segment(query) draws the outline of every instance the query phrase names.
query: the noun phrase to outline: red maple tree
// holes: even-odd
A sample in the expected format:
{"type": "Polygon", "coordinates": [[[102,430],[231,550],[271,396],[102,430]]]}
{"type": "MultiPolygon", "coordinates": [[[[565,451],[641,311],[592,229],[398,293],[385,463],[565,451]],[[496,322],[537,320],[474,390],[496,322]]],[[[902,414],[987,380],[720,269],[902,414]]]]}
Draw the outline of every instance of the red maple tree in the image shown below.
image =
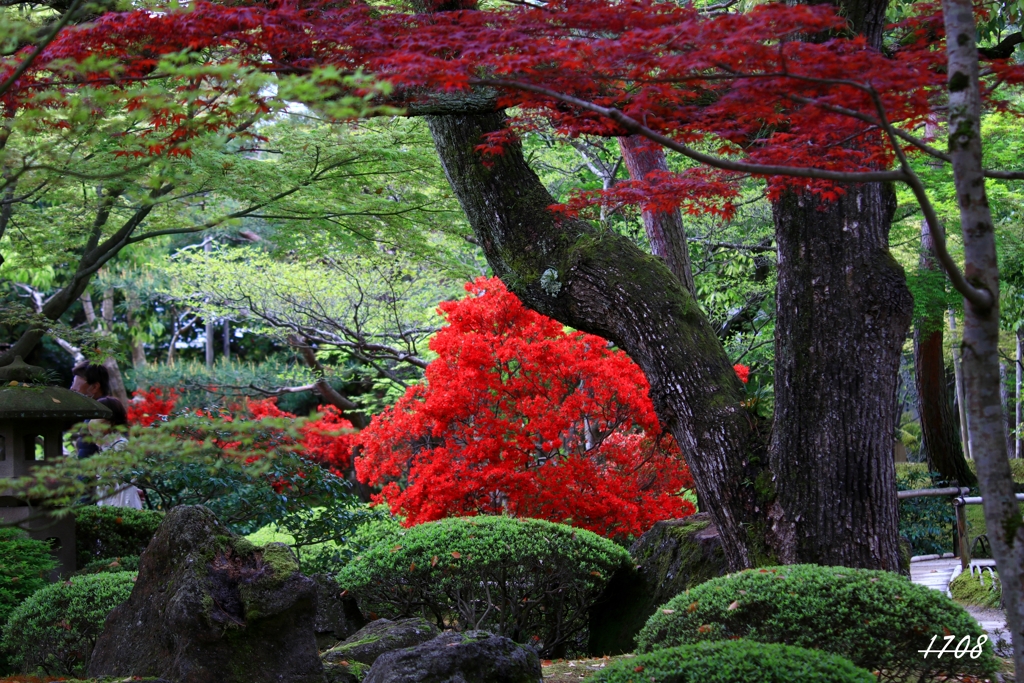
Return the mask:
{"type": "Polygon", "coordinates": [[[411,525],[450,516],[502,513],[569,523],[610,537],[642,533],[658,520],[691,514],[695,508],[678,494],[694,485],[672,437],[660,429],[642,372],[622,351],[609,349],[606,340],[579,332],[566,332],[558,322],[527,309],[497,278],[479,278],[465,287],[471,296],[439,306],[449,323],[430,343],[439,358],[427,367],[425,384],[411,388],[397,404],[374,419],[357,437],[362,451],[355,464],[360,480],[383,488],[379,497],[411,525]]]}

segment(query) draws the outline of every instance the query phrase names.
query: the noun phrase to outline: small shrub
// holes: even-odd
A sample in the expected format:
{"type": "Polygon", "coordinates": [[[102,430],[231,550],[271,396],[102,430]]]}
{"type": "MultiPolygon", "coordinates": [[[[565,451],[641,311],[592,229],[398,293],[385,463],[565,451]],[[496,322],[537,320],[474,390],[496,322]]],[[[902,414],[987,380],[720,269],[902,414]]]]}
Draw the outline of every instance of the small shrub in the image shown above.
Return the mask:
{"type": "Polygon", "coordinates": [[[96,560],[107,558],[138,556],[145,550],[163,519],[163,513],[155,511],[107,506],[87,506],[75,510],[76,532],[76,559],[78,567],[83,567],[96,560]]]}
{"type": "Polygon", "coordinates": [[[670,648],[620,661],[592,676],[589,683],[645,683],[650,680],[662,683],[874,683],[876,679],[870,672],[855,666],[848,660],[838,656],[792,646],[759,643],[740,639],[727,641],[707,642],[670,648]]]}
{"type": "MultiPolygon", "coordinates": [[[[0,625],[6,622],[11,612],[27,598],[48,584],[47,574],[58,566],[50,550],[48,543],[32,539],[24,532],[18,529],[0,527],[0,625]]],[[[0,652],[0,674],[9,670],[10,666],[2,652],[0,652]]]]}
{"type": "Polygon", "coordinates": [[[984,676],[996,669],[991,643],[986,643],[980,658],[923,658],[919,650],[925,649],[936,634],[941,645],[945,634],[954,634],[958,640],[968,635],[973,645],[984,632],[965,610],[938,591],[910,583],[907,579],[888,572],[808,565],[798,565],[746,571],[710,580],[673,598],[653,615],[637,637],[638,651],[644,652],[707,640],[724,640],[740,637],[767,643],[780,643],[830,652],[847,658],[858,666],[881,673],[881,680],[935,680],[940,674],[984,676]]]}
{"type": "Polygon", "coordinates": [[[338,575],[338,582],[355,596],[364,612],[393,618],[423,615],[440,626],[461,629],[484,628],[521,642],[532,642],[544,657],[556,656],[585,642],[588,611],[615,570],[631,562],[627,551],[591,532],[541,520],[500,517],[466,517],[434,521],[403,530],[392,530],[382,524],[376,530],[378,543],[354,558],[338,575]]]}
{"type": "Polygon", "coordinates": [[[962,604],[974,605],[993,608],[999,608],[1001,600],[1001,586],[998,579],[998,574],[994,574],[995,578],[993,581],[993,573],[986,572],[973,575],[968,571],[960,574],[951,582],[950,589],[953,599],[962,604]]]}
{"type": "MultiPolygon", "coordinates": [[[[923,497],[899,501],[899,532],[910,541],[912,554],[917,555],[948,552],[952,550],[952,529],[955,524],[955,512],[950,498],[938,497],[923,497]]],[[[918,470],[904,470],[897,473],[897,489],[904,490],[944,487],[944,482],[938,481],[939,474],[923,472],[918,470]]]]}
{"type": "Polygon", "coordinates": [[[8,654],[13,665],[26,673],[35,673],[40,669],[48,675],[82,675],[109,611],[129,598],[136,575],[132,573],[103,573],[77,577],[50,585],[38,591],[13,611],[4,628],[2,647],[8,654]]]}
{"type": "Polygon", "coordinates": [[[137,572],[139,568],[140,556],[126,556],[118,558],[105,558],[91,562],[78,570],[75,575],[85,575],[105,573],[137,572]]]}

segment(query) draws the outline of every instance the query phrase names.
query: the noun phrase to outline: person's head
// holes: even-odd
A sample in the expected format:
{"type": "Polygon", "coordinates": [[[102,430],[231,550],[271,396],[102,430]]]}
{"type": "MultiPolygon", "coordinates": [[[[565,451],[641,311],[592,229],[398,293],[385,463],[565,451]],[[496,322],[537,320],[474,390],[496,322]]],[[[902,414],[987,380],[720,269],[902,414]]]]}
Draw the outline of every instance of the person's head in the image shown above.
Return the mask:
{"type": "Polygon", "coordinates": [[[107,396],[97,399],[98,402],[111,410],[112,414],[110,418],[106,420],[112,427],[118,427],[127,426],[127,414],[125,409],[121,402],[116,398],[107,396]]]}
{"type": "Polygon", "coordinates": [[[91,398],[96,399],[109,396],[109,376],[106,368],[98,364],[84,362],[78,364],[72,369],[73,379],[70,389],[91,398]]]}

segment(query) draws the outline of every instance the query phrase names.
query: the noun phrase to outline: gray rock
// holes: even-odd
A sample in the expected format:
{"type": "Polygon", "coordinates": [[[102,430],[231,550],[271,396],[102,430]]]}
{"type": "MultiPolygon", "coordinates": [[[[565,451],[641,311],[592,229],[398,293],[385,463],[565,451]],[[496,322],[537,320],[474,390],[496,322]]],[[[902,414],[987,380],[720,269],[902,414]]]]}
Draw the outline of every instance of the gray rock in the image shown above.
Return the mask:
{"type": "Polygon", "coordinates": [[[379,657],[362,683],[538,683],[542,681],[539,657],[533,648],[517,644],[508,638],[481,631],[471,631],[463,633],[446,633],[414,647],[389,652],[379,657]]]}
{"type": "Polygon", "coordinates": [[[629,548],[635,565],[632,569],[621,570],[612,577],[602,596],[591,609],[589,623],[590,632],[588,650],[591,655],[616,655],[634,650],[634,638],[657,608],[678,594],[710,579],[727,574],[727,565],[718,532],[708,513],[699,513],[685,518],[658,522],[629,548]]]}
{"type": "Polygon", "coordinates": [[[139,574],[129,600],[114,610],[108,617],[94,650],[88,671],[90,677],[111,676],[159,677],[177,683],[323,683],[323,669],[317,650],[314,626],[316,583],[298,572],[298,564],[287,545],[272,544],[259,548],[229,532],[208,509],[200,506],[181,506],[169,512],[141,558],[139,574]]]}
{"type": "Polygon", "coordinates": [[[354,598],[350,597],[330,576],[320,574],[310,577],[317,583],[317,608],[314,627],[319,648],[325,650],[350,637],[368,623],[360,611],[354,598]]]}
{"type": "Polygon", "coordinates": [[[431,640],[441,632],[436,626],[421,617],[414,617],[393,621],[386,619],[375,620],[338,645],[324,653],[322,657],[325,664],[346,661],[371,665],[383,654],[393,650],[410,647],[431,640]]]}

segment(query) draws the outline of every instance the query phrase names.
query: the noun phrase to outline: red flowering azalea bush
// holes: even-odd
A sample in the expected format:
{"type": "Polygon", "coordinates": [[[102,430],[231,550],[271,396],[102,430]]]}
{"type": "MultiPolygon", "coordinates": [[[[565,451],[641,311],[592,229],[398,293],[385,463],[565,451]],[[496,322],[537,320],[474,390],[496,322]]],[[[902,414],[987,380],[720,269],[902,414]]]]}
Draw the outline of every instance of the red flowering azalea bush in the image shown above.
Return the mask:
{"type": "Polygon", "coordinates": [[[162,387],[156,387],[149,390],[134,391],[133,398],[126,407],[128,423],[132,425],[139,425],[147,427],[169,416],[173,411],[177,403],[178,395],[173,389],[166,390],[162,387]]]}
{"type": "MultiPolygon", "coordinates": [[[[337,473],[342,473],[350,467],[353,447],[353,426],[350,421],[344,418],[336,407],[329,405],[317,407],[318,417],[307,422],[299,428],[300,440],[305,456],[337,473]]],[[[284,411],[277,407],[275,397],[261,400],[247,402],[245,409],[248,418],[258,420],[267,417],[293,419],[298,418],[294,414],[284,411]]]]}
{"type": "Polygon", "coordinates": [[[566,332],[558,322],[529,310],[497,279],[480,278],[465,287],[471,296],[439,306],[449,323],[430,343],[439,358],[427,367],[425,384],[411,388],[394,406],[375,418],[357,437],[362,450],[355,463],[360,480],[383,489],[379,497],[411,525],[452,516],[498,514],[538,518],[575,525],[610,537],[642,533],[658,520],[692,514],[694,507],[680,496],[681,489],[692,487],[692,479],[672,436],[661,431],[642,371],[622,352],[609,349],[606,340],[579,332],[566,332]]]}

